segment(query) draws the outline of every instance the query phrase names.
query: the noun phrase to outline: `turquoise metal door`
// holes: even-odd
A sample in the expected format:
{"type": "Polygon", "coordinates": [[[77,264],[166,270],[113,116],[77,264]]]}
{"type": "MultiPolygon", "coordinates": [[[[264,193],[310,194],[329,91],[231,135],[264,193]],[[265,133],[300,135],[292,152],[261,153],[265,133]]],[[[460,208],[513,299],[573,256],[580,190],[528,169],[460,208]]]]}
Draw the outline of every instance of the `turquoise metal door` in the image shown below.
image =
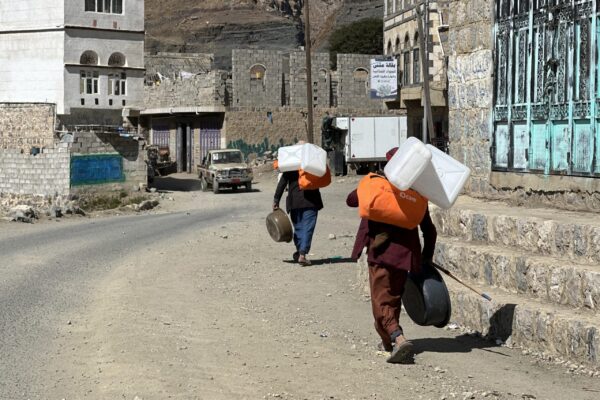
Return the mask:
{"type": "Polygon", "coordinates": [[[598,58],[600,50],[600,31],[599,16],[596,1],[554,0],[496,0],[495,49],[495,70],[494,129],[492,153],[493,170],[588,176],[600,176],[600,96],[598,58]]]}

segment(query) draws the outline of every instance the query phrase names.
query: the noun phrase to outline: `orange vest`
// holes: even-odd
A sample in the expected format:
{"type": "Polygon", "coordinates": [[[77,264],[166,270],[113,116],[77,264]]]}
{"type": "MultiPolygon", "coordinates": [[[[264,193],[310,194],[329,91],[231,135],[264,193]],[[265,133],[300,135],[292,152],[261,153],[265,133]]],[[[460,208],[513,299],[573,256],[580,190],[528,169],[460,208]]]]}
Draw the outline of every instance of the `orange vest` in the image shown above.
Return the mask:
{"type": "Polygon", "coordinates": [[[326,172],[322,177],[318,177],[307,172],[301,169],[299,171],[299,176],[298,183],[301,190],[313,190],[323,188],[327,186],[331,183],[331,173],[329,167],[327,167],[326,172]]]}
{"type": "Polygon", "coordinates": [[[359,182],[357,191],[359,203],[359,216],[370,220],[389,224],[408,229],[414,229],[420,224],[426,212],[428,205],[428,200],[417,192],[413,190],[402,191],[393,186],[385,177],[376,174],[370,173],[359,182]]]}

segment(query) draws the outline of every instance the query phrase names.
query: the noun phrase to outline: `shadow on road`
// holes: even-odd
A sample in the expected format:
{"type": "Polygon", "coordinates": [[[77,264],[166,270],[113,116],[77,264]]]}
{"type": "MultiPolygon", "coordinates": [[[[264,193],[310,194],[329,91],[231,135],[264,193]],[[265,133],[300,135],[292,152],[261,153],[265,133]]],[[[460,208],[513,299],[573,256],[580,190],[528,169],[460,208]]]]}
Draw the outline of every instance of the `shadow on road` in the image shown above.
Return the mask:
{"type": "Polygon", "coordinates": [[[473,337],[468,335],[461,335],[454,338],[433,338],[411,339],[414,345],[415,354],[418,354],[426,352],[447,353],[468,353],[475,349],[479,349],[503,356],[508,357],[508,355],[488,349],[498,347],[494,342],[477,337],[473,337]]]}
{"type": "Polygon", "coordinates": [[[178,175],[173,175],[161,177],[155,177],[153,183],[149,186],[155,188],[159,191],[182,191],[180,192],[201,191],[200,182],[197,178],[192,178],[193,175],[185,174],[187,175],[180,174],[178,175]]]}
{"type": "MultiPolygon", "coordinates": [[[[355,262],[352,258],[334,257],[330,257],[332,258],[316,259],[311,259],[311,265],[314,266],[343,263],[353,263],[355,262]]],[[[293,260],[289,259],[290,260],[283,260],[283,262],[290,264],[294,264],[298,263],[293,260]]]]}

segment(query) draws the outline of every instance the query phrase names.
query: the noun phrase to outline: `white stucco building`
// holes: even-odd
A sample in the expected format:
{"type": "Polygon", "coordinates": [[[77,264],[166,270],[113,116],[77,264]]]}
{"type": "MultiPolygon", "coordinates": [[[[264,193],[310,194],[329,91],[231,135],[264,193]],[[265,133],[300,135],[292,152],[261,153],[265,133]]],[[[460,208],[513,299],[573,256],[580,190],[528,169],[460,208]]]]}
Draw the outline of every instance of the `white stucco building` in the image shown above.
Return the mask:
{"type": "Polygon", "coordinates": [[[143,107],[144,73],[144,0],[0,0],[0,102],[12,103],[29,102],[55,103],[62,120],[76,124],[119,124],[122,115],[131,115],[143,107]]]}

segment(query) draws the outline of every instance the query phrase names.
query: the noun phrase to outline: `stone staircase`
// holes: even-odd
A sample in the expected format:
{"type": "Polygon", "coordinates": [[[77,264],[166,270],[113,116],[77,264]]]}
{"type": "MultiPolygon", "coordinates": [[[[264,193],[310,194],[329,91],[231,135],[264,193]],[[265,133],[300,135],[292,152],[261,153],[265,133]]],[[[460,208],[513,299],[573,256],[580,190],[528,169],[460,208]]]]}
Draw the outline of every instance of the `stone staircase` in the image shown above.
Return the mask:
{"type": "Polygon", "coordinates": [[[461,197],[450,210],[431,207],[432,218],[438,230],[438,244],[436,250],[435,261],[448,269],[456,276],[491,296],[493,301],[489,302],[449,278],[445,278],[451,293],[453,309],[452,321],[498,339],[511,341],[514,346],[598,367],[600,363],[600,214],[571,212],[551,209],[530,209],[465,197],[461,197]]]}

